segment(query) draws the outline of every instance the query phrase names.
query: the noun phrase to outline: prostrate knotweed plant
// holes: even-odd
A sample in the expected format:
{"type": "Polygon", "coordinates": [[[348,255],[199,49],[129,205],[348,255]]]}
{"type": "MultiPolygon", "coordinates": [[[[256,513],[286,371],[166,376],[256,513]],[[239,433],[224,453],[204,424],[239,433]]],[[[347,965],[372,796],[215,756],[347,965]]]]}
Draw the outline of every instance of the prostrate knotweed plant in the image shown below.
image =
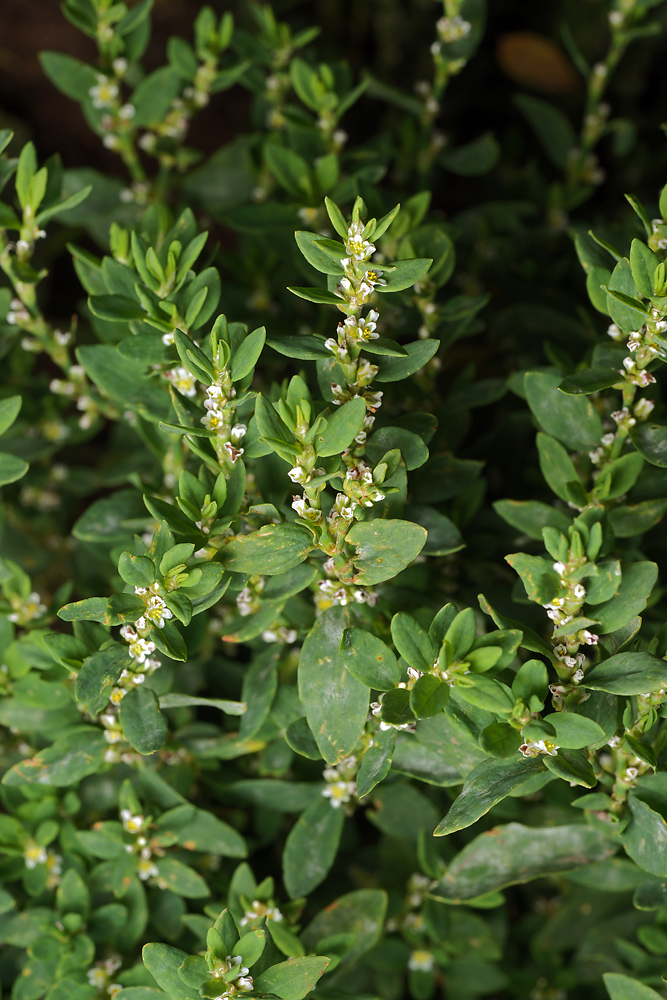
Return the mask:
{"type": "MultiPolygon", "coordinates": [[[[39,159],[34,145],[0,134],[0,180],[8,185],[0,209],[0,347],[8,376],[0,407],[4,532],[0,576],[0,797],[0,987],[14,1000],[207,1000],[401,999],[647,1000],[663,996],[667,860],[667,799],[661,770],[667,751],[667,632],[658,575],[666,557],[659,525],[667,508],[661,365],[667,357],[667,188],[652,213],[629,197],[646,233],[622,253],[635,221],[573,233],[594,311],[558,283],[560,262],[539,277],[540,295],[565,296],[583,324],[540,306],[546,366],[534,346],[503,372],[507,325],[498,348],[478,338],[488,294],[481,280],[494,248],[469,242],[474,212],[456,216],[443,171],[466,177],[476,192],[501,152],[491,133],[452,149],[439,132],[468,135],[464,120],[452,121],[461,69],[473,78],[486,15],[482,0],[448,0],[434,8],[418,55],[434,76],[413,95],[320,52],[317,27],[287,24],[277,5],[248,4],[219,16],[203,6],[194,20],[194,42],[170,38],[166,65],[147,72],[151,3],[66,0],[63,13],[95,44],[97,62],[45,52],[42,66],[122,164],[124,179],[39,159]],[[252,126],[205,159],[184,144],[195,115],[248,91],[252,126]],[[54,305],[52,268],[65,241],[78,284],[71,305],[54,305]],[[378,98],[393,106],[396,141],[371,125],[378,98]],[[501,401],[508,384],[522,400],[518,408],[501,401]],[[548,343],[546,318],[567,335],[548,343]]],[[[591,157],[609,124],[601,106],[604,85],[655,3],[626,3],[609,11],[610,49],[587,78],[587,117],[575,157],[557,157],[565,178],[549,195],[552,211],[574,211],[600,177],[591,157]]],[[[502,168],[478,218],[505,218],[502,168]]],[[[544,142],[544,106],[522,106],[544,142]]],[[[511,233],[519,249],[526,237],[517,218],[511,233]]]]}

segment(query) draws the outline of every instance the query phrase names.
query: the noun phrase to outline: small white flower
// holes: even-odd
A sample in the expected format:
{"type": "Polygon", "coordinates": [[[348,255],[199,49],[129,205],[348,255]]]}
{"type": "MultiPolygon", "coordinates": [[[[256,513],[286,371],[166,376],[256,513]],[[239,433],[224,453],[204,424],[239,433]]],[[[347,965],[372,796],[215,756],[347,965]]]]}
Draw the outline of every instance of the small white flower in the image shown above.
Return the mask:
{"type": "Polygon", "coordinates": [[[128,832],[133,833],[137,833],[143,828],[145,821],[144,817],[141,815],[133,815],[131,809],[123,809],[120,814],[123,827],[128,832]]]}
{"type": "Polygon", "coordinates": [[[587,630],[583,630],[579,635],[581,636],[581,641],[589,645],[596,645],[599,641],[599,636],[587,630]]]}
{"type": "Polygon", "coordinates": [[[92,100],[93,107],[97,109],[108,107],[112,107],[119,93],[118,85],[112,80],[105,75],[99,74],[97,77],[97,84],[89,89],[88,93],[92,100]]]}
{"type": "Polygon", "coordinates": [[[224,448],[232,464],[235,464],[238,458],[242,456],[244,452],[244,448],[237,448],[230,442],[224,442],[224,448]]]}
{"type": "Polygon", "coordinates": [[[24,843],[24,862],[26,867],[33,870],[37,865],[46,864],[47,860],[47,852],[45,848],[37,844],[34,840],[30,839],[24,843]]]}
{"type": "Polygon", "coordinates": [[[153,624],[159,628],[163,628],[166,620],[173,618],[173,613],[166,605],[165,601],[156,594],[147,601],[146,617],[153,624]]]}
{"type": "Polygon", "coordinates": [[[652,400],[642,398],[635,404],[633,412],[637,419],[643,420],[647,418],[654,408],[655,404],[652,400]]]}
{"type": "Polygon", "coordinates": [[[149,859],[143,859],[143,858],[137,862],[137,875],[140,880],[145,881],[153,877],[157,877],[159,874],[159,870],[153,861],[149,859]]]}
{"type": "Polygon", "coordinates": [[[519,751],[526,757],[535,757],[542,753],[552,756],[557,756],[557,745],[553,742],[549,740],[528,740],[523,745],[519,747],[519,751]]]}
{"type": "Polygon", "coordinates": [[[583,585],[577,583],[573,589],[573,596],[578,600],[583,600],[586,595],[586,591],[583,585]]]}
{"type": "Polygon", "coordinates": [[[300,466],[296,466],[288,471],[288,476],[292,482],[300,484],[306,483],[309,477],[307,471],[300,466]]]}
{"type": "Polygon", "coordinates": [[[143,663],[149,654],[155,651],[156,647],[154,642],[146,640],[142,638],[138,638],[129,644],[129,655],[139,664],[143,663]]]}
{"type": "MultiPolygon", "coordinates": [[[[195,396],[197,391],[195,377],[183,366],[179,366],[166,372],[166,376],[173,385],[176,390],[183,395],[191,398],[195,396]]],[[[173,334],[166,334],[165,337],[171,337],[173,343],[173,334]]]]}
{"type": "Polygon", "coordinates": [[[408,968],[412,971],[417,971],[430,972],[434,964],[434,959],[431,953],[425,950],[416,950],[412,952],[408,961],[408,968]]]}
{"type": "Polygon", "coordinates": [[[328,784],[322,791],[321,795],[330,799],[330,803],[333,808],[339,808],[340,806],[348,803],[356,793],[356,782],[334,781],[328,784]]]}

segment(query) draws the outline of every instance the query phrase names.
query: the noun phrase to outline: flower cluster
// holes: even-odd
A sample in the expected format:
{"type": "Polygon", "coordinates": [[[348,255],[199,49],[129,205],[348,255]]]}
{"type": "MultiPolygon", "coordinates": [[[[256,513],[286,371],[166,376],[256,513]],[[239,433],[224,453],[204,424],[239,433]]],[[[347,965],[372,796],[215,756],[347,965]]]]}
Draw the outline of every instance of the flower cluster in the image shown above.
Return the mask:
{"type": "Polygon", "coordinates": [[[60,876],[62,872],[62,856],[37,843],[31,837],[23,843],[23,854],[25,867],[31,870],[41,865],[46,865],[47,874],[46,889],[55,888],[60,882],[60,876]]]}
{"type": "MultiPolygon", "coordinates": [[[[324,345],[333,353],[345,376],[345,387],[333,382],[331,386],[334,402],[337,406],[359,395],[366,400],[367,409],[372,413],[381,405],[382,393],[368,390],[379,369],[365,358],[360,358],[359,354],[364,345],[378,338],[377,327],[380,313],[373,307],[364,318],[360,312],[373,296],[376,288],[387,284],[380,271],[368,266],[368,261],[377,248],[364,236],[365,228],[361,220],[355,219],[348,228],[345,244],[347,255],[340,260],[344,272],[336,291],[344,303],[341,307],[347,314],[345,320],[337,325],[337,339],[329,338],[324,345]]],[[[363,429],[364,435],[369,431],[373,423],[372,418],[363,429]]]]}
{"type": "Polygon", "coordinates": [[[519,751],[526,757],[533,758],[543,754],[550,756],[557,756],[558,747],[557,744],[549,740],[529,740],[519,747],[519,751]]]}
{"type": "Polygon", "coordinates": [[[96,963],[93,967],[88,970],[87,977],[89,985],[95,988],[99,993],[103,993],[112,998],[116,996],[123,988],[121,984],[111,980],[114,975],[122,965],[122,959],[117,955],[112,955],[104,961],[96,963]]]}
{"type": "Polygon", "coordinates": [[[244,617],[257,612],[261,606],[261,595],[265,585],[265,581],[263,577],[259,576],[254,576],[249,578],[246,585],[239,593],[236,598],[236,603],[239,613],[244,617]]]}
{"type": "Polygon", "coordinates": [[[206,414],[201,418],[201,422],[207,429],[215,432],[215,443],[219,458],[224,461],[226,465],[231,466],[243,455],[244,449],[240,446],[247,431],[247,426],[243,424],[232,425],[236,392],[228,372],[224,371],[217,382],[207,387],[206,392],[207,398],[204,403],[206,414]]]}
{"type": "MultiPolygon", "coordinates": [[[[578,556],[570,549],[567,562],[555,561],[552,568],[559,578],[559,595],[543,606],[557,629],[561,629],[579,616],[582,607],[586,599],[586,587],[580,582],[584,577],[587,561],[584,553],[578,556]]],[[[557,658],[556,668],[561,680],[569,685],[578,685],[583,680],[586,658],[581,646],[595,646],[599,640],[598,635],[584,627],[564,635],[562,633],[553,640],[553,648],[557,658]]],[[[556,706],[560,703],[567,689],[562,684],[549,686],[556,706]]]]}
{"type": "Polygon", "coordinates": [[[41,602],[40,595],[36,592],[31,592],[26,599],[18,596],[11,596],[10,600],[13,610],[7,617],[9,621],[22,626],[26,626],[31,622],[43,616],[47,610],[47,606],[41,602]]]}
{"type": "Polygon", "coordinates": [[[217,960],[211,972],[211,978],[221,980],[225,984],[220,994],[214,1000],[228,1000],[240,993],[245,993],[253,990],[253,979],[249,974],[249,968],[244,966],[240,956],[227,956],[225,960],[217,960]]]}
{"type": "Polygon", "coordinates": [[[358,762],[356,757],[352,755],[342,761],[335,767],[328,767],[322,772],[327,785],[322,791],[322,795],[329,799],[330,805],[335,809],[346,807],[345,811],[350,812],[350,804],[356,796],[357,788],[354,778],[358,768],[358,762]]]}
{"type": "Polygon", "coordinates": [[[275,904],[268,902],[264,902],[257,900],[253,900],[246,908],[243,916],[239,922],[239,926],[242,927],[249,923],[262,918],[270,919],[275,922],[281,922],[284,918],[280,910],[275,904]]]}
{"type": "Polygon", "coordinates": [[[149,823],[142,814],[133,814],[132,809],[124,808],[120,814],[124,831],[135,837],[134,843],[125,843],[125,851],[129,854],[135,854],[137,858],[137,877],[142,881],[159,878],[159,870],[153,859],[154,855],[160,857],[165,853],[161,848],[150,844],[144,832],[149,823]]]}

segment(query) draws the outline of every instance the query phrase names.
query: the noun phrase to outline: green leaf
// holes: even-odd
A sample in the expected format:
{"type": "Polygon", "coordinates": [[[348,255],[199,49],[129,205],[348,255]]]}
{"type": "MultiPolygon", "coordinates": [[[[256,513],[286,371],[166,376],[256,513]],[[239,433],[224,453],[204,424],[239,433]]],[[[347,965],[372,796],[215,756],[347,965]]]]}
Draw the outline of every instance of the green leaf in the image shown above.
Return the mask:
{"type": "Polygon", "coordinates": [[[486,173],[493,169],[500,157],[500,146],[491,132],[487,132],[469,143],[450,150],[446,148],[438,157],[438,162],[448,170],[462,176],[478,176],[486,173]]]}
{"type": "Polygon", "coordinates": [[[541,432],[536,436],[540,467],[545,480],[554,493],[565,502],[569,502],[569,496],[565,487],[569,482],[578,481],[578,476],[573,463],[564,447],[554,438],[541,432]]]}
{"type": "Polygon", "coordinates": [[[285,739],[289,747],[301,756],[314,760],[320,760],[322,759],[319,749],[310,729],[306,718],[302,717],[289,724],[285,732],[285,739]]]}
{"type": "Polygon", "coordinates": [[[314,335],[300,335],[296,334],[278,335],[268,335],[266,343],[277,352],[288,357],[303,360],[331,359],[331,353],[324,345],[324,340],[314,335]]]}
{"type": "Polygon", "coordinates": [[[164,653],[170,658],[183,662],[187,660],[188,654],[187,648],[184,640],[179,630],[173,621],[166,621],[162,628],[153,627],[151,631],[151,639],[155,642],[157,649],[164,653]]]}
{"type": "Polygon", "coordinates": [[[135,586],[146,588],[155,582],[156,577],[154,564],[151,559],[146,556],[135,556],[128,552],[122,552],[119,558],[118,567],[119,574],[125,583],[135,586]]]}
{"type": "Polygon", "coordinates": [[[127,646],[114,645],[98,651],[85,659],[76,678],[75,687],[75,695],[77,700],[85,705],[88,712],[91,716],[97,715],[108,703],[111,692],[117,681],[123,669],[128,667],[130,660],[127,646]]]}
{"type": "Polygon", "coordinates": [[[556,735],[554,740],[558,746],[570,749],[577,749],[605,742],[605,731],[593,720],[577,714],[563,711],[551,713],[543,717],[545,721],[555,728],[556,735]]]}
{"type": "Polygon", "coordinates": [[[486,726],[479,735],[479,746],[487,753],[496,758],[506,759],[515,755],[523,741],[520,733],[513,727],[506,723],[494,722],[486,726]]]}
{"type": "Polygon", "coordinates": [[[131,101],[136,111],[131,123],[135,129],[147,126],[164,118],[171,106],[173,100],[179,95],[182,84],[179,75],[169,66],[163,66],[149,74],[143,79],[131,96],[131,101]]]}
{"type": "Polygon", "coordinates": [[[262,352],[266,338],[266,331],[264,327],[260,327],[247,335],[233,353],[230,366],[232,380],[236,382],[244,378],[251,373],[262,352]]]}
{"type": "Polygon", "coordinates": [[[118,625],[127,620],[135,621],[142,613],[145,608],[143,601],[139,598],[129,594],[115,594],[111,599],[101,598],[91,598],[69,604],[59,610],[58,615],[64,621],[93,621],[108,625],[118,625]]]}
{"type": "Polygon", "coordinates": [[[544,503],[537,501],[500,500],[493,503],[494,510],[508,523],[530,537],[541,541],[543,537],[542,532],[544,527],[553,527],[566,533],[572,521],[561,511],[544,503]]]}
{"type": "Polygon", "coordinates": [[[90,89],[97,84],[97,74],[93,67],[87,65],[75,58],[59,52],[43,51],[38,56],[42,68],[45,74],[58,89],[67,96],[81,103],[88,99],[90,89]]]}
{"type": "MultiPolygon", "coordinates": [[[[84,367],[89,377],[102,392],[123,405],[135,408],[143,415],[152,420],[169,418],[170,414],[169,398],[162,388],[154,384],[132,360],[123,357],[112,344],[89,344],[76,349],[77,358],[84,367]]],[[[104,501],[98,501],[92,506],[101,505],[104,501]]],[[[137,496],[135,491],[134,500],[136,504],[137,496]]]]}
{"type": "Polygon", "coordinates": [[[618,592],[622,579],[620,564],[619,560],[610,560],[596,564],[597,573],[586,578],[586,602],[589,606],[605,603],[614,597],[618,592]]]}
{"type": "Polygon", "coordinates": [[[441,513],[433,507],[422,505],[408,504],[405,509],[405,513],[410,520],[422,526],[427,532],[427,539],[423,551],[424,555],[434,556],[447,555],[460,550],[466,546],[458,527],[445,515],[441,513]]]}
{"type": "Polygon", "coordinates": [[[560,581],[551,564],[546,558],[520,553],[515,553],[505,556],[506,560],[519,575],[527,595],[530,600],[543,605],[549,603],[557,594],[560,589],[560,581]]]}
{"type": "Polygon", "coordinates": [[[646,319],[646,306],[639,300],[637,290],[632,275],[628,259],[622,258],[617,263],[608,284],[604,289],[607,293],[607,307],[612,319],[626,334],[638,329],[646,319]]]}
{"type": "Polygon", "coordinates": [[[133,688],[123,698],[120,705],[119,720],[125,737],[138,752],[144,755],[152,754],[163,746],[167,738],[168,728],[166,719],[160,710],[158,699],[154,691],[142,686],[133,688]]]}
{"type": "Polygon", "coordinates": [[[160,880],[166,883],[164,887],[178,895],[187,898],[202,898],[211,894],[203,878],[193,869],[172,857],[164,857],[156,860],[160,880]]]}
{"type": "Polygon", "coordinates": [[[268,969],[255,979],[255,989],[276,995],[283,1000],[302,1000],[313,989],[327,968],[331,959],[315,956],[310,957],[293,958],[268,969]]]}
{"type": "Polygon", "coordinates": [[[374,735],[372,744],[364,754],[356,777],[357,795],[360,799],[369,794],[387,775],[391,767],[396,738],[396,732],[392,730],[382,730],[378,729],[374,735]]]}
{"type": "Polygon", "coordinates": [[[609,519],[615,535],[619,538],[628,538],[640,535],[654,527],[662,518],[667,508],[667,500],[648,500],[635,504],[622,506],[614,508],[608,512],[609,519]]]}
{"type": "Polygon", "coordinates": [[[449,685],[433,674],[425,674],[419,677],[410,692],[410,706],[412,711],[417,719],[432,717],[440,713],[443,709],[449,697],[449,685]]]}
{"type": "Polygon", "coordinates": [[[320,304],[328,304],[338,306],[342,304],[342,298],[327,290],[313,287],[288,286],[288,290],[298,297],[308,301],[320,304]]]}
{"type": "Polygon", "coordinates": [[[94,315],[105,320],[124,322],[145,319],[146,313],[142,306],[135,300],[119,294],[111,295],[95,295],[89,297],[89,307],[94,315]]]}
{"type": "Polygon", "coordinates": [[[332,806],[328,798],[320,797],[317,801],[313,802],[297,820],[286,840],[283,856],[283,875],[285,886],[292,899],[308,894],[322,882],[332,867],[337,853],[345,817],[343,810],[332,806]]]}
{"type": "Polygon", "coordinates": [[[515,823],[499,826],[478,836],[457,854],[447,868],[447,872],[432,893],[453,903],[476,898],[512,885],[574,869],[603,860],[615,852],[616,846],[613,840],[602,831],[584,824],[534,828],[515,823]]]}
{"type": "Polygon", "coordinates": [[[546,154],[553,165],[560,170],[564,170],[567,165],[569,153],[577,146],[578,140],[571,124],[557,108],[543,100],[523,94],[514,96],[513,101],[531,125],[542,145],[546,154]]]}
{"type": "Polygon", "coordinates": [[[630,430],[630,436],[635,446],[644,459],[652,465],[667,469],[667,426],[646,422],[638,424],[630,430]]]}
{"type": "Polygon", "coordinates": [[[632,277],[637,289],[645,299],[649,299],[655,295],[654,278],[655,272],[659,263],[659,258],[641,241],[634,238],[631,245],[630,262],[632,277]]]}
{"type": "Polygon", "coordinates": [[[647,561],[625,564],[621,583],[617,595],[607,602],[594,606],[594,616],[598,621],[595,631],[601,634],[613,632],[622,627],[643,610],[657,580],[658,570],[656,563],[647,561]]]}
{"type": "Polygon", "coordinates": [[[582,685],[593,690],[600,690],[619,695],[630,696],[667,688],[667,663],[662,659],[645,652],[621,652],[594,666],[586,672],[582,685]]]}
{"type": "Polygon", "coordinates": [[[557,438],[571,449],[588,450],[598,444],[602,434],[602,423],[597,411],[585,396],[572,396],[559,391],[560,376],[542,372],[527,372],[524,378],[524,386],[529,406],[547,433],[557,438]]]}
{"type": "Polygon", "coordinates": [[[377,362],[379,370],[375,380],[379,383],[400,381],[415,373],[425,366],[437,351],[440,344],[439,340],[427,339],[409,343],[404,345],[407,357],[380,357],[377,362]]]}
{"type": "MultiPolygon", "coordinates": [[[[330,219],[334,228],[338,235],[345,239],[348,234],[348,227],[345,219],[337,205],[327,196],[325,196],[325,206],[330,219]]],[[[292,65],[297,61],[294,59],[292,65]]]]}
{"type": "Polygon", "coordinates": [[[643,801],[630,792],[628,804],[633,818],[622,834],[623,845],[627,854],[639,867],[652,874],[661,877],[667,876],[667,824],[662,816],[643,801]]]}
{"type": "Polygon", "coordinates": [[[385,270],[383,276],[386,284],[377,286],[376,291],[383,293],[401,291],[409,288],[420,281],[428,272],[434,261],[429,258],[415,258],[407,260],[401,260],[393,262],[391,269],[385,270]]]}
{"type": "Polygon", "coordinates": [[[256,963],[261,956],[265,946],[266,939],[264,930],[255,930],[243,935],[234,947],[234,956],[240,956],[242,959],[242,964],[250,968],[256,963]]]}
{"type": "MultiPolygon", "coordinates": [[[[343,961],[350,964],[377,945],[383,933],[387,907],[387,893],[378,889],[361,889],[346,894],[337,898],[334,903],[323,908],[301,934],[304,943],[309,950],[318,950],[320,942],[333,941],[341,934],[349,935],[350,941],[345,950],[343,961]]],[[[367,996],[362,1000],[370,1000],[367,996]]]]}
{"type": "Polygon", "coordinates": [[[660,1000],[661,995],[653,989],[634,979],[618,973],[604,973],[602,978],[611,1000],[660,1000]]]}
{"type": "Polygon", "coordinates": [[[239,732],[240,739],[249,739],[255,735],[267,719],[277,691],[278,685],[277,669],[278,659],[276,650],[269,648],[267,652],[255,657],[254,661],[246,672],[243,682],[242,696],[249,706],[242,719],[239,732]]]}
{"type": "Polygon", "coordinates": [[[290,195],[299,198],[310,196],[312,187],[309,168],[305,160],[294,151],[279,145],[275,142],[269,141],[264,146],[264,155],[270,171],[290,195]]]}
{"type": "Polygon", "coordinates": [[[145,944],[142,950],[143,961],[146,968],[158,985],[167,992],[171,1000],[200,1000],[199,992],[185,985],[178,973],[178,969],[189,956],[182,950],[166,944],[158,943],[145,944]]]}
{"type": "Polygon", "coordinates": [[[595,787],[597,780],[594,770],[584,754],[577,750],[559,750],[556,756],[544,755],[544,763],[550,771],[569,783],[574,783],[590,788],[595,787]]]}
{"type": "Polygon", "coordinates": [[[0,452],[0,486],[6,485],[17,481],[23,477],[27,472],[29,468],[29,464],[19,457],[4,452],[0,452]]]}
{"type": "Polygon", "coordinates": [[[365,726],[369,702],[369,688],[346,669],[345,661],[340,651],[341,639],[350,618],[343,607],[331,607],[320,616],[306,638],[301,651],[298,674],[299,695],[311,730],[323,757],[328,764],[335,765],[353,752],[365,726]]]}
{"type": "Polygon", "coordinates": [[[36,784],[63,787],[77,784],[86,776],[96,772],[101,768],[105,752],[108,746],[100,730],[89,727],[82,727],[55,741],[52,745],[40,751],[34,756],[15,765],[3,777],[3,783],[9,785],[36,784]]]}
{"type": "Polygon", "coordinates": [[[320,272],[333,275],[341,275],[345,272],[340,262],[340,258],[346,255],[345,247],[341,244],[337,244],[340,248],[340,253],[330,251],[323,243],[320,234],[303,231],[298,231],[294,234],[299,249],[308,262],[320,272]]]}
{"type": "Polygon", "coordinates": [[[395,656],[389,647],[381,640],[367,631],[357,628],[344,629],[340,646],[340,654],[347,670],[358,680],[370,688],[382,691],[392,690],[400,682],[401,671],[395,656]]]}
{"type": "Polygon", "coordinates": [[[58,214],[73,209],[87,198],[93,189],[92,185],[86,185],[76,192],[63,200],[51,204],[41,210],[37,215],[35,221],[38,226],[43,226],[52,218],[58,214]]]}
{"type": "Polygon", "coordinates": [[[644,462],[642,455],[637,452],[632,452],[614,460],[602,468],[591,496],[597,496],[604,500],[620,497],[629,491],[635,484],[641,472],[644,462]]]}
{"type": "Polygon", "coordinates": [[[567,377],[560,382],[558,386],[559,390],[565,393],[577,395],[595,393],[615,385],[622,384],[624,380],[617,370],[612,368],[595,367],[585,369],[567,377]]]}
{"type": "Polygon", "coordinates": [[[174,693],[167,693],[160,696],[159,703],[161,709],[165,708],[190,707],[201,706],[215,708],[220,710],[229,715],[243,715],[247,709],[246,702],[218,699],[174,693]]]}
{"type": "MultiPolygon", "coordinates": [[[[200,851],[228,857],[246,857],[247,847],[244,839],[234,828],[211,813],[201,809],[192,809],[187,805],[188,815],[195,813],[186,822],[180,823],[174,832],[177,838],[177,843],[189,851],[200,851]]],[[[160,830],[169,830],[168,821],[170,813],[163,813],[159,820],[160,830]]],[[[179,805],[176,809],[183,808],[179,805]]]]}
{"type": "MultiPolygon", "coordinates": [[[[430,455],[423,440],[418,434],[401,427],[384,427],[372,434],[367,444],[367,453],[372,462],[376,464],[382,460],[386,453],[394,449],[399,450],[409,472],[424,465],[430,455]]],[[[426,508],[417,508],[421,511],[426,508]]]]}
{"type": "Polygon", "coordinates": [[[21,396],[15,395],[0,400],[0,435],[4,434],[15,421],[20,411],[22,404],[21,396]]]}
{"type": "Polygon", "coordinates": [[[266,924],[266,926],[273,942],[281,953],[288,957],[303,957],[305,954],[305,949],[300,939],[286,927],[282,921],[278,921],[268,918],[266,924]]]}
{"type": "Polygon", "coordinates": [[[302,563],[307,557],[313,546],[313,535],[306,527],[290,523],[264,525],[258,530],[246,535],[237,535],[221,551],[225,568],[234,572],[251,574],[274,575],[283,573],[302,563]]]}
{"type": "Polygon", "coordinates": [[[414,725],[415,717],[410,706],[410,691],[405,688],[397,688],[385,694],[382,700],[380,717],[382,721],[387,723],[392,726],[400,727],[407,724],[414,725]]]}
{"type": "Polygon", "coordinates": [[[545,767],[543,759],[522,757],[505,760],[489,759],[483,761],[471,770],[465,779],[462,791],[451,807],[448,813],[434,831],[434,836],[444,836],[470,826],[490,810],[495,805],[535,775],[544,771],[545,767]]]}
{"type": "Polygon", "coordinates": [[[335,410],[333,414],[328,418],[324,431],[320,434],[316,435],[313,443],[319,457],[328,457],[340,454],[350,446],[361,429],[366,415],[366,401],[361,397],[357,397],[350,400],[335,410]]]}
{"type": "Polygon", "coordinates": [[[364,585],[374,585],[391,579],[404,569],[415,559],[426,543],[427,533],[425,529],[411,522],[400,520],[375,520],[355,522],[347,533],[346,540],[357,549],[352,559],[356,567],[355,582],[364,585]]]}
{"type": "Polygon", "coordinates": [[[415,669],[422,672],[431,672],[436,656],[436,650],[429,635],[413,617],[405,612],[399,612],[393,616],[390,624],[392,639],[398,652],[408,664],[415,669]]]}

